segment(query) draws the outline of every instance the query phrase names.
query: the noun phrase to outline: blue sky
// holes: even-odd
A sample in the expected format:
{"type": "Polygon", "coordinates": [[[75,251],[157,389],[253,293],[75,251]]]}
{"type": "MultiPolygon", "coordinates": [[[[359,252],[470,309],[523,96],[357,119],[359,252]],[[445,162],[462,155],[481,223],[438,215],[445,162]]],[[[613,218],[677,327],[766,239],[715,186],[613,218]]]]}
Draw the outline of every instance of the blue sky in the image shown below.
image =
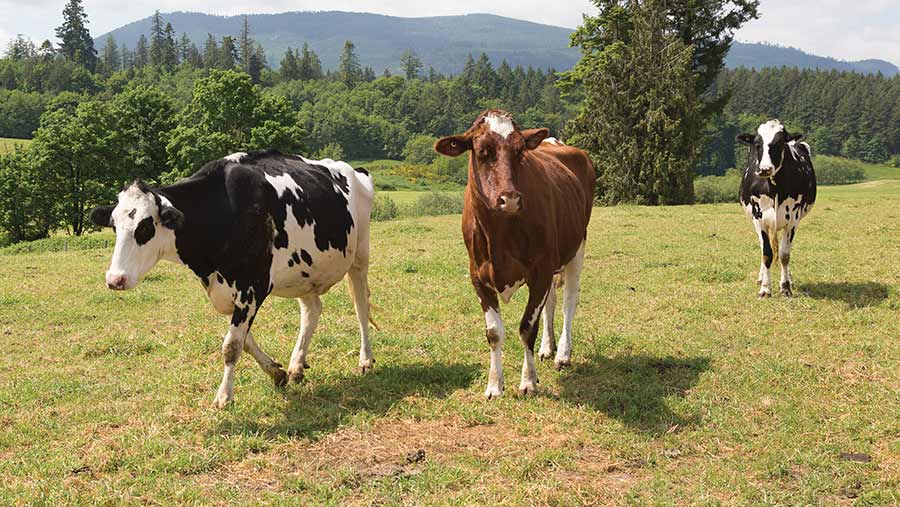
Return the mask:
{"type": "MultiPolygon", "coordinates": [[[[761,0],[762,18],[746,25],[737,35],[738,41],[767,42],[796,47],[815,54],[850,60],[881,58],[900,65],[900,0],[761,0]]],[[[83,0],[91,22],[89,26],[95,36],[127,23],[151,15],[156,8],[162,11],[185,10],[222,14],[237,14],[253,12],[279,12],[299,10],[343,10],[403,16],[427,16],[486,12],[559,26],[574,27],[580,24],[582,13],[594,11],[593,4],[587,0],[457,0],[451,2],[424,2],[420,0],[247,0],[240,2],[228,2],[204,0],[83,0]]],[[[38,41],[53,37],[53,28],[60,23],[63,0],[0,0],[0,41],[3,45],[18,32],[38,41]]]]}

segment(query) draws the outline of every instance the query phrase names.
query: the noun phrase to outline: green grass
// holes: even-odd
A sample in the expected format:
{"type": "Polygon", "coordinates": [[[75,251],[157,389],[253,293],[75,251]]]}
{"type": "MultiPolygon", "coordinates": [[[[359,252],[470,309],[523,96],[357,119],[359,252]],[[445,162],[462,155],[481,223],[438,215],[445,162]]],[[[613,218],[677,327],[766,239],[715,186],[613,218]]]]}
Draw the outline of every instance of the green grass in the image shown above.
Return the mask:
{"type": "Polygon", "coordinates": [[[7,153],[14,151],[17,147],[22,148],[27,147],[31,142],[31,140],[27,139],[0,138],[0,154],[7,153]]]}
{"type": "MultiPolygon", "coordinates": [[[[240,359],[233,407],[221,412],[209,408],[221,375],[221,338],[227,327],[187,268],[161,263],[136,290],[117,294],[102,287],[111,249],[11,255],[0,257],[0,444],[0,505],[497,505],[768,506],[898,505],[900,498],[900,274],[897,254],[900,249],[900,181],[821,188],[820,201],[798,231],[793,257],[796,297],[757,301],[755,279],[759,256],[751,225],[736,204],[662,208],[622,207],[595,210],[590,230],[581,306],[575,324],[573,367],[560,373],[541,363],[539,395],[525,400],[514,397],[523,352],[515,333],[525,300],[524,292],[503,309],[509,336],[505,349],[506,396],[495,403],[482,400],[488,364],[483,318],[470,284],[457,215],[374,224],[371,287],[379,331],[373,332],[376,372],[363,377],[356,373],[358,340],[351,302],[343,284],[331,290],[312,347],[307,383],[278,392],[248,356],[240,359]],[[866,455],[870,462],[854,461],[849,454],[866,455]]],[[[300,315],[293,300],[269,299],[254,325],[255,338],[266,351],[286,363],[298,331],[300,315]]]]}

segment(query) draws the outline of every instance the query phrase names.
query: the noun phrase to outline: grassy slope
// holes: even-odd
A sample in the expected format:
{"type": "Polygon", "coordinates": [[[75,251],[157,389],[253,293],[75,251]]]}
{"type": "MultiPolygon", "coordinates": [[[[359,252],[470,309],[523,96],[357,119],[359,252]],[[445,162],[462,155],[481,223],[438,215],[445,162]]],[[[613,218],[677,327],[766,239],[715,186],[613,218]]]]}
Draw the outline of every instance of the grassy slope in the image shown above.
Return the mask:
{"type": "MultiPolygon", "coordinates": [[[[375,374],[360,378],[355,371],[358,333],[346,287],[338,286],[326,297],[325,312],[312,346],[307,384],[277,392],[248,356],[239,363],[235,406],[221,413],[208,408],[221,374],[220,345],[227,323],[213,312],[199,285],[183,267],[162,264],[134,292],[112,293],[101,286],[110,250],[0,257],[0,335],[6,347],[0,363],[0,504],[223,504],[480,505],[488,499],[499,504],[694,505],[896,505],[900,498],[900,347],[898,340],[900,216],[896,203],[900,182],[875,182],[855,186],[822,188],[820,202],[798,233],[793,264],[798,297],[760,301],[755,299],[758,253],[751,226],[735,205],[659,208],[623,207],[594,210],[571,370],[560,373],[539,365],[541,395],[524,401],[514,397],[522,353],[515,332],[525,293],[504,309],[510,336],[505,350],[506,398],[490,404],[482,399],[488,357],[479,308],[469,282],[457,216],[375,224],[371,282],[380,332],[374,332],[375,374]],[[842,452],[867,454],[871,464],[841,459],[842,452]]],[[[260,345],[285,364],[298,330],[298,311],[293,300],[270,300],[253,328],[260,345]]]]}
{"type": "Polygon", "coordinates": [[[4,138],[0,138],[0,154],[5,153],[11,152],[17,147],[24,147],[31,143],[31,140],[19,139],[4,138]]]}

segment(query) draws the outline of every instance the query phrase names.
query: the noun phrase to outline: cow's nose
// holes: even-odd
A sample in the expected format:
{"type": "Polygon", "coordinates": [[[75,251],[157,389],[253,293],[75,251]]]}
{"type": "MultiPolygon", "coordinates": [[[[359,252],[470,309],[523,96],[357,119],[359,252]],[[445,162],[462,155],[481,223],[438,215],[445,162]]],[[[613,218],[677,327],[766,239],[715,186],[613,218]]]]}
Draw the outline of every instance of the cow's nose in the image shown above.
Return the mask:
{"type": "Polygon", "coordinates": [[[124,275],[114,275],[106,274],[106,283],[108,288],[112,290],[125,290],[127,282],[127,277],[124,275]]]}
{"type": "Polygon", "coordinates": [[[522,195],[518,192],[503,192],[499,198],[499,206],[500,210],[510,213],[517,213],[523,208],[522,195]]]}

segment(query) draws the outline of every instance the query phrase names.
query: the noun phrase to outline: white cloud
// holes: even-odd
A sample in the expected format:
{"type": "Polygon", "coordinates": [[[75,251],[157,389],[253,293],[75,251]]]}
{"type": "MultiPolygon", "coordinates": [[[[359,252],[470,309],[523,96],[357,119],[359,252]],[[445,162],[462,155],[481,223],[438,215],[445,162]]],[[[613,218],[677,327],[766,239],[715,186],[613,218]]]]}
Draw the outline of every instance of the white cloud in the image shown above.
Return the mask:
{"type": "Polygon", "coordinates": [[[846,60],[856,60],[878,58],[900,65],[900,11],[895,0],[854,0],[850,9],[846,0],[793,0],[789,2],[778,0],[761,0],[761,18],[749,23],[736,34],[739,40],[758,42],[767,42],[796,47],[811,53],[846,60]]]}

